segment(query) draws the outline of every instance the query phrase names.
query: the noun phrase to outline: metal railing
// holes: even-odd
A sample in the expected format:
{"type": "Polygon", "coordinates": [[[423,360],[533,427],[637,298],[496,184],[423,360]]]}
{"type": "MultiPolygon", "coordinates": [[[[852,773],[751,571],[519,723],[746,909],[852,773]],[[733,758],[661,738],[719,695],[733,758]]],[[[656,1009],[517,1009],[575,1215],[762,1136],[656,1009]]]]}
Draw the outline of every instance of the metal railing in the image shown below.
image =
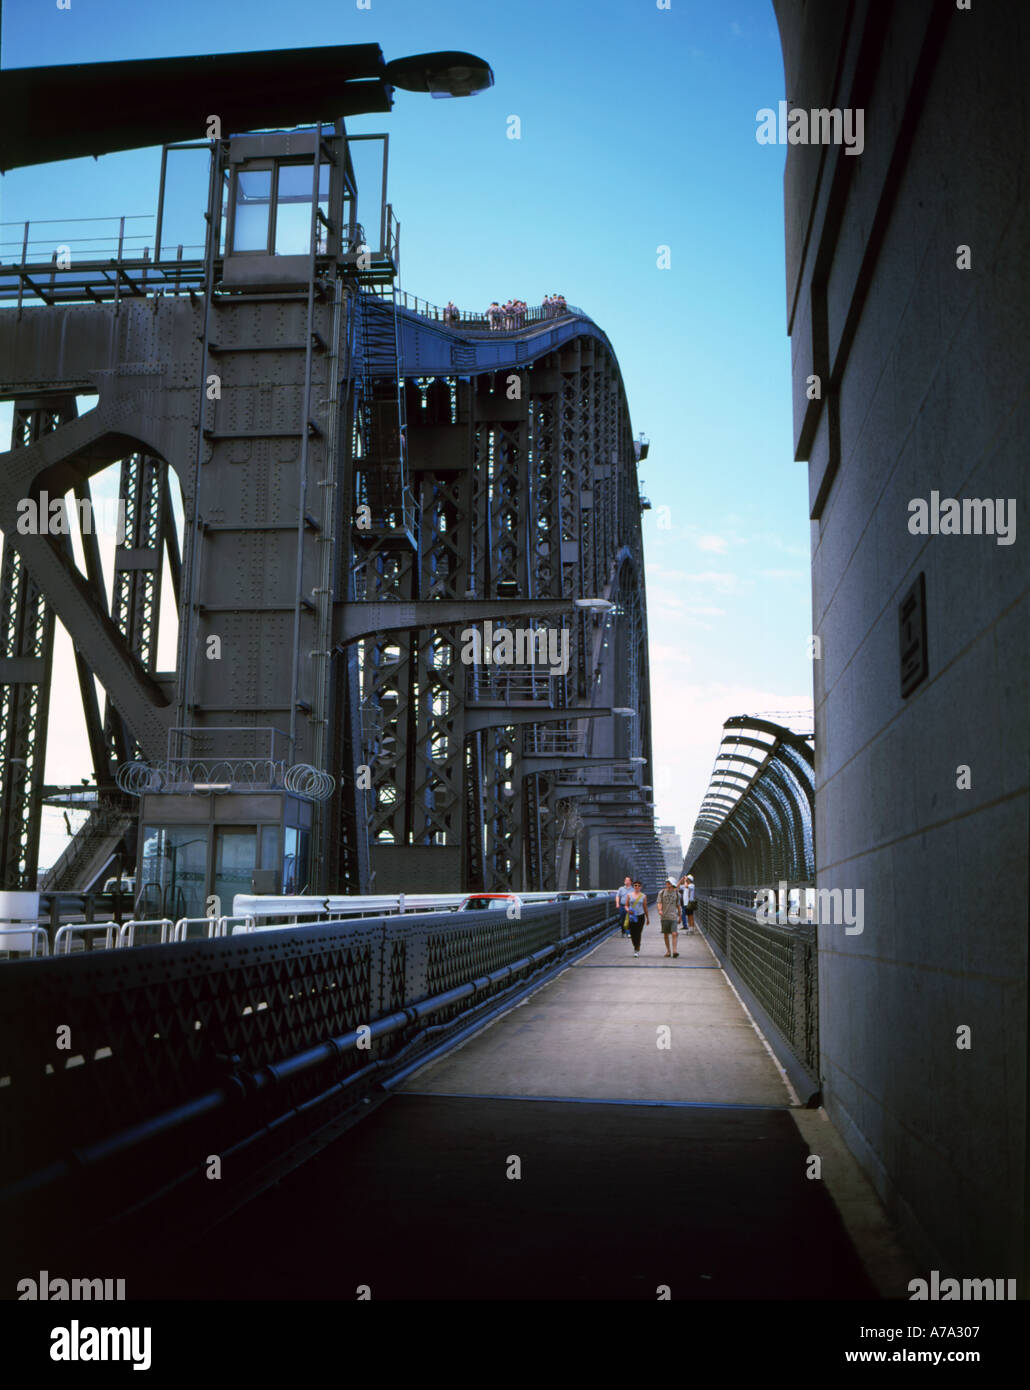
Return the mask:
{"type": "Polygon", "coordinates": [[[554,698],[554,676],[547,668],[488,665],[473,665],[468,668],[466,697],[469,702],[540,703],[552,706],[554,698]]]}
{"type": "Polygon", "coordinates": [[[153,215],[87,217],[0,223],[0,299],[17,298],[19,309],[26,295],[50,304],[83,300],[119,302],[122,297],[156,293],[181,293],[203,286],[206,271],[203,245],[156,245],[153,215]],[[38,228],[56,229],[39,234],[38,228]]]}
{"type": "Polygon", "coordinates": [[[48,931],[43,927],[26,923],[0,926],[0,952],[27,952],[33,959],[37,954],[37,944],[41,947],[39,954],[48,957],[50,947],[48,931]],[[13,942],[7,938],[14,938],[13,942]],[[28,945],[22,944],[27,941],[28,945]]]}
{"type": "MultiPolygon", "coordinates": [[[[89,1243],[123,1212],[146,1210],[152,1226],[154,1203],[174,1203],[175,1218],[204,1223],[210,1187],[194,1154],[233,1153],[226,1186],[257,1181],[303,1145],[307,1155],[339,1132],[336,1126],[392,1074],[411,1064],[615,927],[614,903],[604,898],[527,907],[517,919],[494,913],[451,913],[338,922],[159,946],[147,951],[65,955],[56,960],[15,962],[0,975],[0,1130],[10,1139],[0,1149],[0,1207],[6,1227],[49,1251],[67,1241],[89,1243]],[[66,1025],[78,1055],[55,1060],[52,1029],[39,1024],[51,1015],[66,1025]]],[[[110,1237],[123,1242],[127,1231],[122,1221],[110,1237]]]]}
{"type": "Polygon", "coordinates": [[[136,810],[132,803],[121,804],[105,794],[88,807],[88,817],[76,831],[60,856],[40,877],[40,890],[53,889],[57,891],[63,878],[73,875],[76,868],[87,864],[89,858],[105,840],[116,834],[123,834],[135,817],[136,810]]]}
{"type": "Polygon", "coordinates": [[[553,784],[555,790],[560,792],[563,787],[580,787],[587,783],[587,769],[571,767],[562,770],[557,776],[553,784]]]}
{"type": "Polygon", "coordinates": [[[237,894],[232,901],[236,919],[248,923],[244,930],[255,931],[275,929],[290,925],[308,926],[324,922],[338,922],[409,913],[421,914],[454,910],[464,899],[466,894],[428,894],[400,892],[396,894],[305,896],[237,894]]]}
{"type": "Polygon", "coordinates": [[[65,954],[71,954],[73,946],[73,936],[77,933],[91,934],[104,931],[104,946],[99,948],[89,941],[83,941],[83,949],[89,950],[102,949],[113,949],[117,944],[121,929],[118,923],[111,921],[106,923],[86,923],[66,924],[59,927],[54,937],[53,948],[53,956],[57,957],[61,952],[62,943],[67,943],[65,954]]]}
{"type": "Polygon", "coordinates": [[[523,754],[529,756],[554,755],[585,756],[587,736],[586,732],[538,725],[530,725],[524,730],[523,741],[523,754]]]}
{"type": "Polygon", "coordinates": [[[791,1060],[796,1063],[794,1082],[806,1082],[812,1093],[818,1090],[819,1054],[818,1029],[818,946],[816,926],[805,923],[787,926],[760,920],[754,907],[733,901],[734,895],[753,896],[757,890],[746,888],[697,889],[698,913],[696,919],[731,979],[751,1006],[758,1005],[760,1023],[776,1031],[769,1039],[776,1051],[777,1040],[789,1051],[789,1057],[779,1056],[791,1073],[791,1060]]]}
{"type": "Polygon", "coordinates": [[[527,327],[536,326],[569,317],[589,317],[584,310],[574,305],[565,304],[560,310],[552,306],[536,305],[508,314],[502,313],[492,324],[488,310],[463,310],[456,308],[451,312],[417,296],[398,291],[397,303],[400,307],[422,318],[469,332],[497,333],[521,331],[527,327]]]}
{"type": "Polygon", "coordinates": [[[154,243],[155,216],[146,214],[0,222],[0,267],[17,267],[48,262],[57,257],[122,260],[127,256],[148,254],[154,243]],[[62,229],[56,235],[51,231],[33,234],[33,230],[43,227],[62,229]],[[126,223],[146,223],[146,228],[137,226],[126,233],[126,223]],[[89,225],[90,232],[81,233],[89,225]],[[7,231],[17,228],[18,234],[7,231]]]}
{"type": "Polygon", "coordinates": [[[120,947],[133,947],[136,943],[136,930],[157,928],[160,934],[160,943],[164,944],[170,941],[174,925],[172,919],[166,917],[154,919],[132,919],[121,925],[116,945],[120,947]]]}

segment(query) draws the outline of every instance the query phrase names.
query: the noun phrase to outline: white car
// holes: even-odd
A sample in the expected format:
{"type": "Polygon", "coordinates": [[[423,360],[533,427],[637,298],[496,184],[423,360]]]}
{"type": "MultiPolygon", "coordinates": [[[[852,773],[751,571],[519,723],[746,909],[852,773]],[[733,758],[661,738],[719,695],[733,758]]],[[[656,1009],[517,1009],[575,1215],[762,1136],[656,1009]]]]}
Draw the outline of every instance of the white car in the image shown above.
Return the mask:
{"type": "Polygon", "coordinates": [[[518,894],[510,893],[480,893],[468,895],[460,904],[457,910],[461,911],[476,910],[496,910],[507,911],[510,904],[514,903],[520,911],[523,904],[522,899],[518,894]]]}
{"type": "Polygon", "coordinates": [[[112,877],[106,880],[103,887],[103,893],[121,893],[130,896],[135,894],[135,876],[123,876],[122,878],[112,877]]]}

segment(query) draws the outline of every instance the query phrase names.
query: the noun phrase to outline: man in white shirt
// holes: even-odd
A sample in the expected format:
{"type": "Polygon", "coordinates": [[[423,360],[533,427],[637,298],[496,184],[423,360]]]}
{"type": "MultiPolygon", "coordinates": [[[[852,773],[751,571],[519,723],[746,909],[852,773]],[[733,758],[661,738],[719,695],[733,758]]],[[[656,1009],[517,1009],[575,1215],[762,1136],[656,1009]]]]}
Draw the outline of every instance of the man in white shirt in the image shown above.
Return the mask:
{"type": "Polygon", "coordinates": [[[625,924],[625,915],[628,899],[632,892],[632,881],[630,876],[626,876],[623,885],[616,891],[615,896],[616,905],[623,912],[622,931],[622,935],[625,936],[629,935],[628,929],[625,924]]]}

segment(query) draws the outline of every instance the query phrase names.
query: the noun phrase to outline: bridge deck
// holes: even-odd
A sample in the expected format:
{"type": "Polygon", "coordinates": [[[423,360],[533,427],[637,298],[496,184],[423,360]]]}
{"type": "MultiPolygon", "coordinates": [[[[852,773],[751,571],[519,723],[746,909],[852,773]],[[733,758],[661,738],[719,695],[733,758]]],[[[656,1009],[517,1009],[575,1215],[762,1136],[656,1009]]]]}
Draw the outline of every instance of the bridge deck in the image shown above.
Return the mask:
{"type": "Polygon", "coordinates": [[[634,960],[630,941],[615,934],[492,1028],[418,1073],[402,1087],[410,1093],[566,1098],[639,1102],[643,1100],[782,1107],[792,1103],[787,1088],[701,936],[680,934],[680,959],[665,959],[660,931],[654,925],[643,932],[641,957],[634,960]]]}
{"type": "Polygon", "coordinates": [[[662,1285],[676,1298],[876,1298],[822,1182],[806,1179],[807,1147],[792,1119],[788,1087],[701,938],[680,936],[680,959],[665,960],[658,930],[645,929],[640,959],[617,933],[457,1050],[417,1071],[366,1121],[220,1227],[200,1251],[188,1252],[152,1292],[168,1297],[356,1298],[358,1286],[369,1285],[372,1298],[473,1299],[656,1298],[662,1285]],[[657,1047],[661,1027],[669,1028],[669,1048],[657,1047]]]}

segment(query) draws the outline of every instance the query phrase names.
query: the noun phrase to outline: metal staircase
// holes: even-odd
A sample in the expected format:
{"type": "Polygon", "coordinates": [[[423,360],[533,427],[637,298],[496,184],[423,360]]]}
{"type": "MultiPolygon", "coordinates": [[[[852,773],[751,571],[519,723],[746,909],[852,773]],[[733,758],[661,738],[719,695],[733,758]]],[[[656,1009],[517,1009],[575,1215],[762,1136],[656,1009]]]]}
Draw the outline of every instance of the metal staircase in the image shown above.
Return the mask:
{"type": "Polygon", "coordinates": [[[358,505],[368,506],[370,512],[355,527],[355,537],[380,549],[407,546],[414,548],[414,500],[407,475],[403,368],[401,363],[399,318],[394,287],[381,285],[362,290],[357,294],[353,365],[357,391],[358,465],[361,477],[358,505]]]}
{"type": "Polygon", "coordinates": [[[125,837],[134,831],[136,823],[135,811],[119,804],[102,802],[93,808],[62,854],[40,878],[41,890],[86,892],[93,888],[119,850],[125,837]]]}

